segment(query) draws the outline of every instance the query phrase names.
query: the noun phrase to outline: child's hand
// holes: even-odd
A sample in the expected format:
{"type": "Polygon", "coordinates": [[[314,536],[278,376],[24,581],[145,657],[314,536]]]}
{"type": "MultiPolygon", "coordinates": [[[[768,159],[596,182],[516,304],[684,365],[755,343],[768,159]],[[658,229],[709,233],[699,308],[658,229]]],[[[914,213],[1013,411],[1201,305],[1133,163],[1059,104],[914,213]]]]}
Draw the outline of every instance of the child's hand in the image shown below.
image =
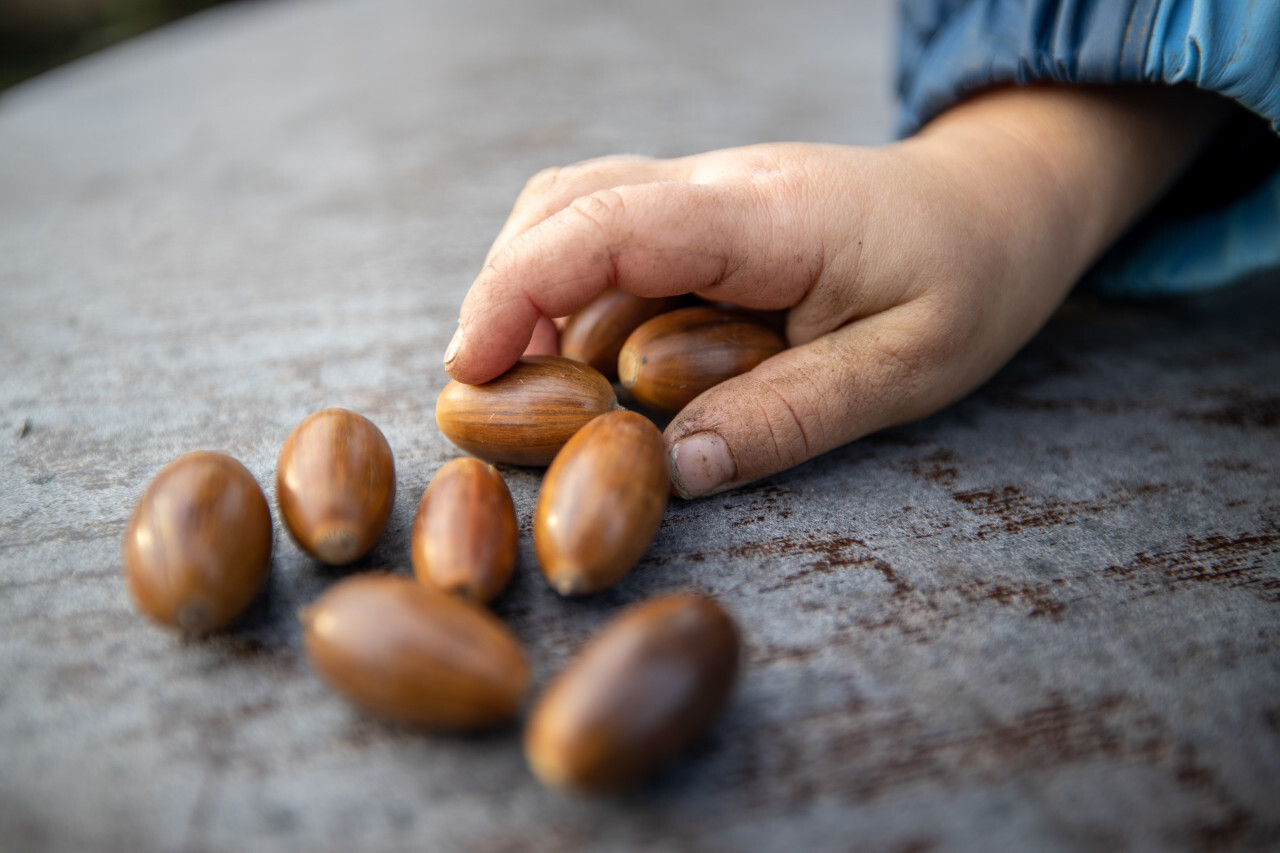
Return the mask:
{"type": "Polygon", "coordinates": [[[697,398],[673,419],[666,432],[675,488],[685,498],[720,491],[779,471],[873,431],[924,416],[970,392],[1010,358],[1042,325],[1089,263],[1165,188],[1207,137],[1220,107],[1180,92],[1107,93],[1041,88],[998,92],[954,108],[911,140],[877,149],[795,144],[763,145],[665,161],[611,157],[539,173],[521,194],[462,307],[458,332],[446,355],[447,370],[461,382],[479,383],[497,376],[517,361],[538,326],[545,342],[552,332],[548,320],[575,312],[608,286],[651,297],[689,292],[751,308],[788,309],[786,332],[791,348],[697,398]]]}

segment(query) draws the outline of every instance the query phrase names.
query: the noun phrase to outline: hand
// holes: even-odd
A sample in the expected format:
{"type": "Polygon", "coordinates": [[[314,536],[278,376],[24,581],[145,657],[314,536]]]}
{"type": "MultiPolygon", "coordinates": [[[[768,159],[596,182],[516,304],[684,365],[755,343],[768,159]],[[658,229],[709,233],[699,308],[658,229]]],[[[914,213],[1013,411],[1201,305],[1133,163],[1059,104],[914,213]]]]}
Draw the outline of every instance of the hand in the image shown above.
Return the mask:
{"type": "Polygon", "coordinates": [[[968,393],[993,373],[1039,329],[1089,263],[1177,176],[1208,135],[1221,108],[1198,99],[1179,105],[1187,94],[1034,88],[1002,90],[950,110],[913,139],[880,148],[787,144],[760,145],[670,160],[612,157],[539,173],[524,189],[462,306],[458,330],[445,358],[452,377],[472,384],[494,378],[516,362],[538,327],[544,351],[553,332],[549,320],[573,313],[609,286],[647,297],[688,293],[756,309],[786,309],[789,348],[751,371],[706,391],[675,417],[666,430],[673,486],[684,498],[713,493],[783,470],[875,430],[925,416],[968,393]]]}

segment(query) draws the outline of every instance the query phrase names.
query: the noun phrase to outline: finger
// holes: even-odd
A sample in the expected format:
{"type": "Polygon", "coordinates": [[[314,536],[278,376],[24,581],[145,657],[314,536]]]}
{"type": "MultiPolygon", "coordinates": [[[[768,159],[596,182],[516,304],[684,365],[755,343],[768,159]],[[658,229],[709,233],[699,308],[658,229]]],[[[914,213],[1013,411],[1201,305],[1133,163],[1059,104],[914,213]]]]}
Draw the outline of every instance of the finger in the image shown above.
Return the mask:
{"type": "Polygon", "coordinates": [[[538,318],[571,315],[609,286],[643,296],[668,296],[697,291],[750,308],[778,309],[796,303],[810,286],[817,271],[809,261],[821,251],[802,226],[803,211],[801,207],[764,204],[762,197],[795,199],[795,194],[762,193],[757,185],[710,186],[679,183],[652,183],[599,191],[575,200],[567,207],[513,240],[485,267],[463,301],[457,334],[446,355],[446,368],[455,379],[472,384],[490,380],[511,366],[525,348],[538,318]]]}
{"type": "Polygon", "coordinates": [[[544,317],[539,319],[534,329],[530,340],[523,353],[524,356],[547,355],[559,355],[559,332],[555,322],[544,317]]]}
{"type": "Polygon", "coordinates": [[[921,301],[886,311],[774,356],[747,373],[705,391],[671,421],[665,434],[674,490],[685,499],[715,493],[779,472],[876,430],[922,417],[968,392],[998,366],[998,359],[969,364],[948,357],[959,350],[959,340],[930,328],[931,311],[921,301]]]}
{"type": "Polygon", "coordinates": [[[638,156],[611,156],[589,160],[563,167],[553,167],[540,171],[528,181],[518,197],[508,218],[485,256],[486,263],[512,239],[563,209],[576,199],[596,191],[627,185],[680,179],[688,169],[680,161],[662,160],[638,156]]]}

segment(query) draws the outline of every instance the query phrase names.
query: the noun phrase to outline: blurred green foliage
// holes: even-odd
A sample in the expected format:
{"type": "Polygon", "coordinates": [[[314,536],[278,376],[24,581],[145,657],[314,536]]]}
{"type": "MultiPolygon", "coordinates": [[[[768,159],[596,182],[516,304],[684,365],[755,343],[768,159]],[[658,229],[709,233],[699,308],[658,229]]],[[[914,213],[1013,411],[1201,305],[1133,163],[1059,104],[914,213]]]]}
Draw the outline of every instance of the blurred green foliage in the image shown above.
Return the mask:
{"type": "Polygon", "coordinates": [[[48,69],[93,52],[194,12],[217,4],[223,0],[0,0],[0,89],[6,88],[48,69]]]}

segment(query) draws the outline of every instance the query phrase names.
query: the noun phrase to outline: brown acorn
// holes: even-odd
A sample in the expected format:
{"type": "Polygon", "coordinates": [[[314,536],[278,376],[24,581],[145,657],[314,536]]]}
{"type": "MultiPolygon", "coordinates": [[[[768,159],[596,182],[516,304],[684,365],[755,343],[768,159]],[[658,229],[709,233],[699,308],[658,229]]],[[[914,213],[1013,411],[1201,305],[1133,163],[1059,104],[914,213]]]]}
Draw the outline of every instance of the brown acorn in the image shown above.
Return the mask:
{"type": "Polygon", "coordinates": [[[613,388],[599,372],[582,363],[560,356],[526,356],[502,376],[484,384],[472,386],[450,381],[436,400],[436,421],[441,432],[463,451],[491,462],[546,467],[573,434],[594,417],[619,408],[613,388]]]}
{"type": "Polygon", "coordinates": [[[258,594],[268,577],[273,540],[270,512],[264,494],[252,475],[236,460],[219,452],[197,451],[181,456],[164,467],[145,490],[128,521],[123,544],[123,570],[136,609],[153,620],[193,636],[221,629],[243,612],[258,594]]]}
{"type": "Polygon", "coordinates": [[[639,560],[658,532],[667,503],[670,486],[663,436],[649,419],[631,411],[618,411],[599,416],[580,430],[563,448],[546,473],[537,502],[533,525],[533,539],[540,567],[549,584],[564,596],[598,592],[619,582],[639,560]]]}
{"type": "Polygon", "coordinates": [[[650,600],[631,608],[607,625],[549,686],[536,703],[525,729],[524,742],[527,761],[535,775],[547,786],[591,792],[614,791],[639,783],[674,759],[711,725],[727,703],[737,676],[740,640],[734,620],[715,602],[697,595],[675,595],[650,600]]]}
{"type": "Polygon", "coordinates": [[[725,380],[746,372],[786,347],[784,339],[773,329],[740,313],[713,307],[690,307],[664,314],[645,322],[630,335],[620,352],[618,368],[620,382],[639,402],[657,411],[670,414],[677,412],[703,392],[725,380]]]}
{"type": "Polygon", "coordinates": [[[518,532],[513,502],[504,480],[493,466],[473,457],[462,457],[449,462],[437,472],[423,494],[412,528],[411,553],[415,573],[419,580],[440,590],[484,603],[492,601],[504,589],[511,577],[517,556],[518,532]]]}
{"type": "Polygon", "coordinates": [[[640,325],[651,318],[677,309],[688,302],[685,297],[654,298],[639,297],[619,290],[610,289],[603,292],[585,307],[571,316],[560,333],[560,355],[589,364],[611,381],[617,379],[619,353],[628,336],[640,325]]]}
{"type": "Polygon", "coordinates": [[[312,605],[300,611],[304,645],[310,664],[326,682],[357,704],[384,717],[440,730],[469,731],[491,728],[512,720],[521,709],[530,681],[529,667],[517,640],[501,622],[482,607],[394,574],[355,574],[334,585],[312,605]]]}
{"type": "Polygon", "coordinates": [[[283,521],[297,544],[314,558],[329,565],[346,565],[370,551],[386,528],[394,503],[396,486],[393,453],[381,431],[368,419],[347,409],[329,408],[308,416],[291,432],[283,446],[277,462],[277,495],[283,521]]]}

